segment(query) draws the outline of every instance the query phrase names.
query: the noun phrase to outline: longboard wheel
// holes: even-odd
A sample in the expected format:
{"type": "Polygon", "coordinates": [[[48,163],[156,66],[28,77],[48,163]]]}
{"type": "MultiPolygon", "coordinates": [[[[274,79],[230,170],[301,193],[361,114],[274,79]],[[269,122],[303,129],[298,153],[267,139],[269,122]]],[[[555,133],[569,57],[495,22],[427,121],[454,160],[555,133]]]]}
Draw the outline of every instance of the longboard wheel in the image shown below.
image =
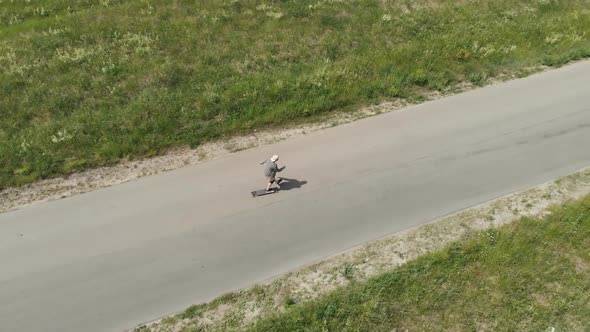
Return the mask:
{"type": "Polygon", "coordinates": [[[256,192],[254,191],[251,192],[252,197],[256,197],[256,192]]]}

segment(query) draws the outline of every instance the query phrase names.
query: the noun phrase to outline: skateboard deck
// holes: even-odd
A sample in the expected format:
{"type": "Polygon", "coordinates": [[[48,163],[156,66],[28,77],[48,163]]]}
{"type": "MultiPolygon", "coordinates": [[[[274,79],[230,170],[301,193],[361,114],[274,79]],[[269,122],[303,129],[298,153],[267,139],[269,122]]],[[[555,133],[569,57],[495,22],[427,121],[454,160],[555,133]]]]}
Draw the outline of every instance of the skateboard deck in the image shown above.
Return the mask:
{"type": "Polygon", "coordinates": [[[251,193],[252,197],[254,197],[266,195],[275,193],[279,191],[279,189],[277,188],[271,188],[271,191],[266,191],[266,189],[264,189],[253,191],[251,193]]]}

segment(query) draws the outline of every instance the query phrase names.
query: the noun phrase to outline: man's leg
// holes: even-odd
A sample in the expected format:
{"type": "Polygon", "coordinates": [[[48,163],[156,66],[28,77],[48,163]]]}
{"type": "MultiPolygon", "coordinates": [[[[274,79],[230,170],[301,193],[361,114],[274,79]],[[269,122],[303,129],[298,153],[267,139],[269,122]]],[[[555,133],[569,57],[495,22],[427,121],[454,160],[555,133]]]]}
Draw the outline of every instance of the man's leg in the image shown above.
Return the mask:
{"type": "Polygon", "coordinates": [[[271,189],[272,184],[275,182],[275,181],[274,177],[268,177],[269,181],[269,182],[267,186],[266,191],[270,191],[271,189]]]}

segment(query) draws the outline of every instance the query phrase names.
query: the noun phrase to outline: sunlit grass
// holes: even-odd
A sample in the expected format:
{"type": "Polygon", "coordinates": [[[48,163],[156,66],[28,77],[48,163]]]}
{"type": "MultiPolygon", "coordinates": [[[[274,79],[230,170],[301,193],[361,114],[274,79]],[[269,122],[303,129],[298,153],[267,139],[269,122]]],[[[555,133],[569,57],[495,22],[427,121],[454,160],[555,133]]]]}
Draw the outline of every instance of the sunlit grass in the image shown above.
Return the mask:
{"type": "Polygon", "coordinates": [[[184,144],[195,146],[205,141],[268,126],[279,126],[314,118],[318,115],[398,98],[417,99],[428,91],[443,90],[465,80],[481,85],[501,72],[515,72],[537,65],[558,65],[590,55],[590,2],[586,0],[559,1],[551,0],[494,0],[483,2],[452,1],[306,0],[287,1],[209,0],[182,1],[146,0],[38,0],[22,1],[0,0],[0,188],[117,162],[121,159],[155,155],[172,146],[184,144]]]}

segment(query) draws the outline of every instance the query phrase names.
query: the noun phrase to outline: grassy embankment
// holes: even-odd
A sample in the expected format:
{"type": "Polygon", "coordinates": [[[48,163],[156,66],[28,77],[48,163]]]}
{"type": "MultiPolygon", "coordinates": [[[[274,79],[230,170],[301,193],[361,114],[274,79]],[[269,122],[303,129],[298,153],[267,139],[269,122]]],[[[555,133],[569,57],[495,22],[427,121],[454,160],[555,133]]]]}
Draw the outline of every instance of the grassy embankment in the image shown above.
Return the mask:
{"type": "Polygon", "coordinates": [[[503,331],[569,331],[588,331],[590,327],[590,195],[580,201],[555,209],[554,213],[542,219],[525,218],[481,235],[452,243],[443,251],[422,257],[390,272],[372,278],[365,282],[353,283],[315,301],[293,305],[284,313],[260,321],[249,330],[256,331],[400,331],[435,330],[457,331],[474,330],[503,331]]]}
{"type": "Polygon", "coordinates": [[[388,1],[370,0],[298,0],[294,1],[202,0],[82,0],[78,1],[50,0],[13,1],[3,0],[0,6],[0,189],[98,166],[113,164],[123,159],[156,155],[171,147],[187,144],[195,146],[205,141],[271,126],[279,126],[317,119],[323,114],[354,109],[369,104],[398,98],[418,101],[431,91],[451,89],[462,81],[481,84],[502,73],[525,75],[532,66],[557,65],[590,56],[590,2],[586,0],[495,0],[480,2],[445,0],[388,1]]]}

